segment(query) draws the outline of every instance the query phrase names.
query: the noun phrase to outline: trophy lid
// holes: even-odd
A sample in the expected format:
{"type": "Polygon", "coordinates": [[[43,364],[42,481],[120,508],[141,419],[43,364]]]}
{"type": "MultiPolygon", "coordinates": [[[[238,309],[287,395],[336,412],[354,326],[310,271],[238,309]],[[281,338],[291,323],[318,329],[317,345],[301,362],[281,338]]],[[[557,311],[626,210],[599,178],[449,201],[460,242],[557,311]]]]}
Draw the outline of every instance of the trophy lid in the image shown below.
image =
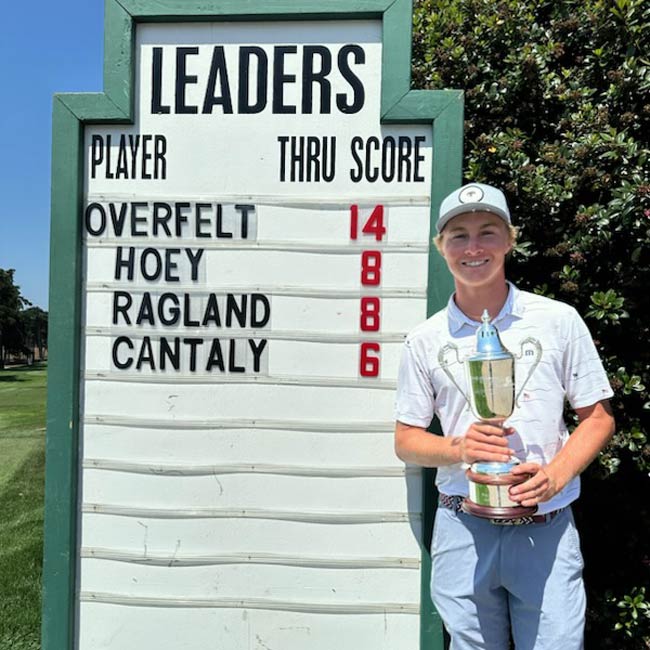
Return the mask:
{"type": "Polygon", "coordinates": [[[496,327],[490,323],[490,317],[486,308],[482,315],[482,325],[477,329],[476,336],[476,354],[471,357],[471,360],[511,358],[511,354],[504,346],[501,341],[496,327]]]}
{"type": "Polygon", "coordinates": [[[518,459],[514,458],[510,461],[506,462],[494,462],[490,461],[476,462],[471,465],[471,469],[474,473],[491,475],[508,474],[519,463],[518,459]]]}

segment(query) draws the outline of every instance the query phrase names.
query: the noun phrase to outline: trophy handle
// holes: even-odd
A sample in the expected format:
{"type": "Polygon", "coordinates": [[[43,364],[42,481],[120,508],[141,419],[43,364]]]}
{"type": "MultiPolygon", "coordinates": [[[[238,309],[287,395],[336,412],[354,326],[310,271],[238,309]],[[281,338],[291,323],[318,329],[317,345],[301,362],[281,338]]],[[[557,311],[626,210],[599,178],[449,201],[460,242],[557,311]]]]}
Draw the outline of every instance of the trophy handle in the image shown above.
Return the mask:
{"type": "Polygon", "coordinates": [[[448,352],[453,351],[456,358],[457,363],[461,364],[458,352],[458,347],[452,343],[448,343],[439,350],[438,357],[438,361],[441,368],[449,378],[460,393],[465,398],[469,405],[470,399],[456,381],[452,373],[448,369],[448,364],[446,358],[448,352]]]}
{"type": "Polygon", "coordinates": [[[541,361],[542,353],[542,348],[541,344],[536,338],[529,337],[521,341],[520,346],[520,353],[517,357],[517,359],[521,359],[524,354],[524,346],[528,344],[532,345],[535,348],[536,356],[535,360],[527,376],[517,394],[515,400],[515,405],[519,407],[519,398],[533,373],[541,361]]]}

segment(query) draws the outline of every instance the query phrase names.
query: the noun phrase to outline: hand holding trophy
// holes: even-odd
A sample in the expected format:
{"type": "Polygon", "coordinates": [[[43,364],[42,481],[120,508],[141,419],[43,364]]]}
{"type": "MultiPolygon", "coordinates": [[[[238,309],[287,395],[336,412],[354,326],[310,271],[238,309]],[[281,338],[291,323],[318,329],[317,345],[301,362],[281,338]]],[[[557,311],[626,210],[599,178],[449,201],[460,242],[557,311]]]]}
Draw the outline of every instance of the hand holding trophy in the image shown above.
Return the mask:
{"type": "MultiPolygon", "coordinates": [[[[492,424],[495,419],[502,420],[511,416],[519,398],[541,358],[542,348],[538,340],[530,337],[522,340],[519,358],[523,356],[525,346],[530,345],[534,348],[536,357],[528,374],[515,397],[515,356],[504,347],[495,326],[491,324],[488,312],[484,310],[481,323],[476,334],[476,353],[464,360],[469,396],[460,387],[449,369],[448,352],[454,351],[457,363],[462,363],[458,355],[458,348],[453,344],[447,344],[439,352],[438,359],[440,366],[468,402],[473,413],[480,421],[492,424]]],[[[474,462],[466,472],[469,483],[469,497],[464,500],[462,507],[465,512],[481,517],[502,520],[527,516],[534,513],[538,507],[526,507],[512,500],[509,495],[510,486],[524,482],[530,474],[513,475],[510,470],[519,462],[516,458],[507,462],[474,462]]]]}

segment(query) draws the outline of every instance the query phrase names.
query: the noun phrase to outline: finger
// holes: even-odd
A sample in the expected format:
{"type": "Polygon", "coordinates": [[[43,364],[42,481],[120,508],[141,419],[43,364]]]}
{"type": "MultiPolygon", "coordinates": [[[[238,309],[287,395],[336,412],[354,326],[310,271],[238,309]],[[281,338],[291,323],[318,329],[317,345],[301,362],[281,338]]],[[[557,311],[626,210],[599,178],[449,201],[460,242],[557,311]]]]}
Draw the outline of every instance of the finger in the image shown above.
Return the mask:
{"type": "Polygon", "coordinates": [[[484,420],[480,420],[476,423],[482,424],[486,423],[501,427],[502,427],[504,422],[505,422],[506,418],[501,417],[501,418],[498,417],[494,418],[489,418],[484,420]]]}
{"type": "Polygon", "coordinates": [[[472,463],[477,462],[490,462],[505,463],[510,460],[510,456],[503,453],[497,453],[486,451],[481,451],[474,454],[468,454],[468,462],[472,463]]]}
{"type": "Polygon", "coordinates": [[[474,444],[466,448],[466,457],[469,462],[485,461],[500,462],[508,462],[511,457],[511,449],[495,447],[494,445],[474,444]]]}
{"type": "Polygon", "coordinates": [[[537,474],[541,468],[540,464],[528,462],[530,463],[522,463],[514,467],[511,471],[512,474],[537,474]]]}
{"type": "Polygon", "coordinates": [[[538,475],[525,482],[510,488],[509,493],[514,500],[521,501],[531,499],[535,499],[545,493],[548,487],[548,482],[545,476],[540,479],[539,480],[538,475]]]}
{"type": "Polygon", "coordinates": [[[531,506],[535,506],[547,501],[550,499],[550,495],[547,495],[547,492],[541,492],[543,493],[535,497],[530,498],[526,498],[519,500],[518,498],[517,501],[522,505],[527,507],[531,506]]]}
{"type": "Polygon", "coordinates": [[[494,444],[500,446],[507,446],[508,442],[503,435],[497,435],[484,430],[480,430],[472,428],[468,432],[467,437],[474,440],[489,444],[494,444]]]}
{"type": "Polygon", "coordinates": [[[488,435],[503,437],[507,435],[506,431],[503,427],[496,425],[488,423],[477,423],[472,427],[476,430],[488,435]]]}
{"type": "Polygon", "coordinates": [[[477,441],[473,441],[465,446],[465,450],[480,457],[486,454],[496,454],[500,456],[504,456],[509,461],[512,457],[512,451],[508,447],[496,445],[489,443],[482,443],[477,441]]]}

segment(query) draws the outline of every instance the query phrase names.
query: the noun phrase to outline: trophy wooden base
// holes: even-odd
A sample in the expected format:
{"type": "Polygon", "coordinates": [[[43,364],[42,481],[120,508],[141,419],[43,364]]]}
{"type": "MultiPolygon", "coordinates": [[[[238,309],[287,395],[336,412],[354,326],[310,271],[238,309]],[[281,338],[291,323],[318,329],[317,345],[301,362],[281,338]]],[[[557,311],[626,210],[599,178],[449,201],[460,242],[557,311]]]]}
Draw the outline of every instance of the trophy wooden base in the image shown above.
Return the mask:
{"type": "Polygon", "coordinates": [[[537,506],[527,507],[522,506],[510,507],[492,507],[479,505],[465,498],[461,506],[462,510],[467,513],[478,517],[499,520],[508,520],[533,515],[537,510],[537,506]]]}
{"type": "Polygon", "coordinates": [[[508,472],[504,474],[502,469],[493,473],[488,471],[478,472],[469,469],[466,473],[469,483],[469,497],[463,501],[462,510],[469,514],[484,518],[500,520],[514,519],[534,514],[537,510],[537,506],[523,506],[510,498],[509,493],[510,487],[521,483],[530,478],[531,474],[514,475],[508,472]]]}

